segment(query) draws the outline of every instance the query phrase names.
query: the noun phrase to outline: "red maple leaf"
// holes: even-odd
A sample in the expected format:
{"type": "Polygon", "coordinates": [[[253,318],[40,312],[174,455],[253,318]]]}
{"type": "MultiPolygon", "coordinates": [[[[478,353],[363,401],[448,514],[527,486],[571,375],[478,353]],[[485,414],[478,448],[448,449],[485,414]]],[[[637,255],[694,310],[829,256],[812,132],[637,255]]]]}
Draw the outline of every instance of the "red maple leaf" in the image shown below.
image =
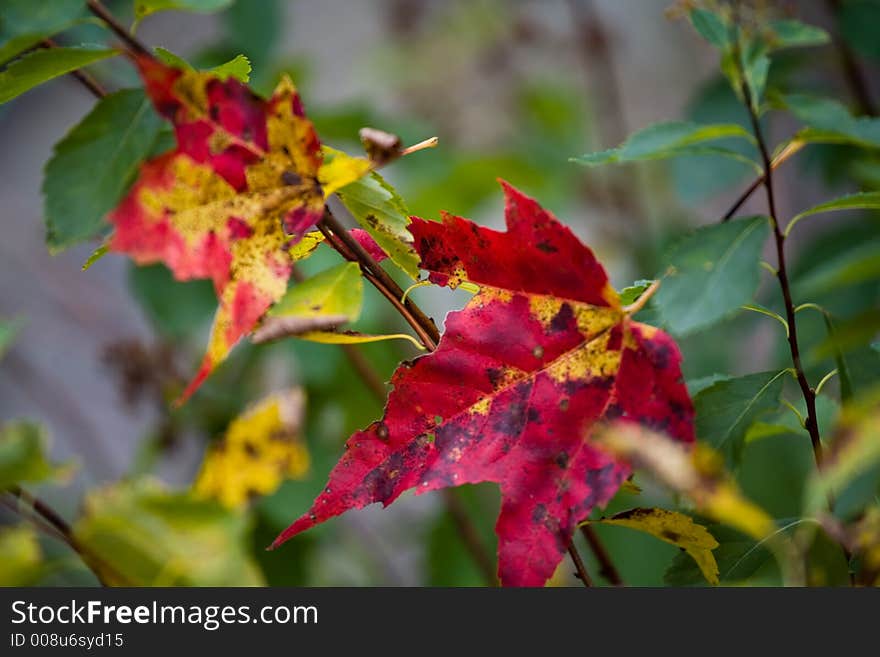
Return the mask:
{"type": "Polygon", "coordinates": [[[115,228],[108,248],[130,255],[138,264],[164,262],[179,280],[211,278],[220,303],[207,353],[198,373],[181,398],[188,397],[243,336],[250,332],[266,310],[284,294],[297,253],[290,248],[323,216],[325,190],[320,185],[322,158],[321,145],[310,121],[305,116],[299,96],[289,79],[282,80],[269,100],[258,97],[246,85],[232,78],[222,80],[216,74],[172,68],[147,55],[136,59],[147,92],[159,112],[175,126],[176,148],[145,163],[132,189],[108,218],[115,228]]]}
{"type": "Polygon", "coordinates": [[[596,424],[613,420],[642,424],[690,444],[694,439],[692,402],[681,380],[679,352],[673,340],[663,332],[632,320],[591,251],[534,200],[505,184],[507,232],[496,232],[459,217],[445,215],[441,224],[414,218],[410,227],[422,266],[436,283],[453,287],[467,280],[481,288],[463,310],[450,313],[437,350],[398,368],[383,419],[352,436],[326,487],[309,510],[278,537],[273,546],[333,516],[377,501],[388,505],[411,487],[418,492],[491,480],[501,485],[502,505],[496,528],[499,541],[499,577],[504,585],[542,585],[551,577],[570,544],[575,526],[596,506],[607,503],[630,472],[628,465],[597,449],[589,439],[596,424]]]}

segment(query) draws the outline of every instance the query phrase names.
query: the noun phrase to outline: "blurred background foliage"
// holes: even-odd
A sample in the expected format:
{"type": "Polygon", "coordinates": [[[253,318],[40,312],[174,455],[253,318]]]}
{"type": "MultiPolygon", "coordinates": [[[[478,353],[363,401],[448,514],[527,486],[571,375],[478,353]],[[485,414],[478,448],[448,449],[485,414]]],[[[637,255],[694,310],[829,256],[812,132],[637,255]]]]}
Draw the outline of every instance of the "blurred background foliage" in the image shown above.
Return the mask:
{"type": "MultiPolygon", "coordinates": [[[[673,119],[749,126],[747,113],[718,69],[713,54],[680,17],[685,2],[665,11],[666,2],[377,0],[357,5],[290,0],[237,0],[208,15],[160,13],[140,21],[137,33],[150,44],[174,46],[196,67],[212,67],[245,53],[252,65],[251,85],[266,94],[282,72],[294,78],[322,141],[352,153],[359,151],[358,129],[367,125],[394,132],[407,144],[438,134],[440,147],[408,157],[383,172],[405,199],[413,215],[436,218],[444,209],[495,227],[501,226],[500,176],[534,196],[572,227],[608,264],[616,287],[663,274],[664,255],[696,226],[715,222],[755,175],[749,166],[727,158],[695,154],[664,161],[586,169],[567,161],[571,156],[615,146],[650,120],[673,119]],[[197,46],[180,34],[163,41],[180,16],[199,33],[197,46]],[[369,40],[339,43],[359,30],[349,22],[369,19],[369,40]],[[302,48],[288,34],[321,31],[302,48]],[[671,69],[655,70],[662,55],[675,58],[671,69]],[[678,39],[674,51],[659,48],[661,39],[678,39]]],[[[72,488],[61,485],[39,448],[2,458],[36,459],[32,488],[78,518],[73,534],[103,559],[96,569],[107,582],[186,584],[353,585],[481,585],[484,581],[458,536],[454,520],[433,496],[406,498],[387,510],[369,509],[320,526],[271,553],[264,548],[319,493],[346,437],[378,417],[382,409],[337,347],[298,341],[240,346],[191,401],[178,411],[168,405],[197,366],[216,304],[210,282],[177,283],[165,268],[117,263],[103,276],[121,275],[147,326],[110,337],[86,356],[117,393],[112,400],[131,420],[115,424],[115,467],[101,466],[101,443],[66,445],[68,427],[48,417],[54,453],[80,464],[72,488]],[[274,390],[301,385],[308,403],[298,436],[309,449],[310,469],[241,511],[183,492],[197,474],[202,454],[244,409],[274,390]]],[[[877,384],[880,362],[877,340],[880,297],[880,216],[877,211],[846,212],[806,223],[788,244],[795,296],[828,309],[840,333],[856,336],[844,348],[853,389],[864,391],[877,384]]],[[[834,40],[823,46],[782,52],[772,60],[766,96],[775,109],[762,118],[773,144],[791,135],[801,125],[779,99],[790,93],[813,93],[837,99],[859,116],[877,116],[880,1],[860,0],[796,3],[752,2],[756,15],[790,16],[826,28],[834,40]]],[[[786,528],[798,514],[813,467],[808,437],[794,414],[776,400],[744,427],[741,462],[730,464],[743,491],[786,528]]],[[[786,338],[776,321],[755,313],[738,312],[703,330],[679,336],[688,382],[790,367],[786,338]]],[[[880,190],[879,152],[841,144],[811,145],[779,169],[779,204],[787,217],[837,193],[880,190]]],[[[61,541],[33,530],[10,512],[0,516],[0,583],[85,584],[97,581],[61,541]]],[[[675,547],[625,527],[595,526],[628,585],[699,584],[700,575],[675,547]]],[[[12,257],[3,256],[0,323],[0,373],[6,390],[26,383],[26,359],[16,354],[17,344],[41,339],[25,309],[17,307],[11,280],[31,294],[12,257]]],[[[778,583],[779,574],[765,549],[731,529],[712,525],[723,582],[778,583]]],[[[804,310],[798,316],[808,378],[815,383],[836,365],[834,351],[820,351],[828,329],[822,314],[804,310]]],[[[492,554],[499,495],[493,486],[463,487],[459,496],[492,554]]],[[[383,298],[368,289],[358,330],[373,333],[407,330],[383,298]]],[[[673,506],[680,501],[638,477],[643,491],[623,490],[599,516],[638,506],[673,506]]],[[[385,342],[358,347],[386,381],[401,360],[418,353],[405,343],[385,342]]],[[[815,582],[838,583],[846,580],[846,564],[823,533],[810,548],[824,569],[815,582]]],[[[67,367],[28,416],[44,421],[58,385],[101,424],[101,410],[77,400],[77,374],[67,367]]],[[[111,90],[139,84],[131,66],[118,57],[90,67],[96,77],[111,90]]],[[[438,320],[467,296],[420,288],[413,295],[438,320]]],[[[841,406],[838,382],[832,379],[819,398],[820,422],[829,436],[841,406]]],[[[107,42],[107,32],[86,19],[56,37],[61,43],[107,42]]],[[[880,491],[880,466],[862,474],[848,508],[859,509],[880,491]]],[[[0,132],[10,135],[22,122],[28,95],[0,108],[0,132]]],[[[27,31],[37,12],[13,15],[0,24],[0,42],[27,31]]],[[[775,280],[764,274],[756,302],[778,313],[783,312],[775,280]]],[[[324,246],[301,267],[308,276],[338,263],[337,254],[324,246]]],[[[45,430],[8,424],[25,441],[46,443],[45,430]]],[[[134,20],[134,3],[121,1],[106,3],[130,25],[134,20]]],[[[23,416],[14,400],[0,405],[3,421],[23,416]]],[[[753,156],[750,144],[730,138],[716,143],[753,156]]],[[[572,584],[571,564],[564,562],[553,583],[572,584]]],[[[741,214],[766,212],[760,191],[741,214]]],[[[64,332],[53,334],[53,353],[65,354],[64,332]]],[[[781,394],[798,407],[796,387],[787,382],[781,394]]],[[[39,233],[39,217],[15,217],[39,233]]],[[[651,303],[641,314],[657,319],[651,303]]]]}

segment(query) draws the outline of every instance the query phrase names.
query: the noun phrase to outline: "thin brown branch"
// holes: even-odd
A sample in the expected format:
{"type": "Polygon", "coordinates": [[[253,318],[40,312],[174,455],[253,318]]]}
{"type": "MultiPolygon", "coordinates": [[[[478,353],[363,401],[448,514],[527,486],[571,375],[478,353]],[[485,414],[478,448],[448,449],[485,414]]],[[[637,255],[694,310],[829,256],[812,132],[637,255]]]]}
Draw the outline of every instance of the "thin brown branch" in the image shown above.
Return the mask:
{"type": "MultiPolygon", "coordinates": [[[[51,534],[64,542],[79,555],[83,562],[93,573],[100,583],[104,586],[109,586],[103,578],[100,572],[93,567],[94,559],[78,542],[73,535],[72,529],[65,519],[49,505],[41,499],[30,494],[19,486],[15,485],[7,490],[23,506],[34,513],[39,520],[38,524],[44,529],[48,528],[51,534]]],[[[20,508],[16,507],[16,511],[20,512],[20,508]]]]}
{"type": "Polygon", "coordinates": [[[574,543],[573,537],[568,549],[569,554],[576,569],[576,577],[581,581],[584,586],[589,588],[593,586],[593,582],[589,575],[584,563],[574,543]]]}
{"type": "Polygon", "coordinates": [[[624,582],[605,547],[593,529],[588,525],[582,525],[581,530],[590,547],[597,559],[600,565],[600,574],[614,586],[625,586],[624,582]]]}
{"type": "MultiPolygon", "coordinates": [[[[725,222],[731,219],[752,194],[765,182],[765,174],[762,173],[747,187],[721,219],[721,222],[725,222]]],[[[774,170],[805,146],[807,143],[796,139],[790,142],[786,147],[773,158],[770,164],[770,170],[774,170]]]]}
{"type": "Polygon", "coordinates": [[[815,392],[807,380],[801,361],[795,313],[787,270],[784,245],[785,237],[780,225],[776,208],[773,181],[773,166],[760,124],[759,118],[752,99],[751,89],[745,81],[742,86],[746,106],[761,155],[764,168],[763,184],[766,190],[768,209],[772,226],[778,262],[777,275],[783,297],[788,325],[788,342],[797,380],[806,404],[807,414],[805,425],[810,437],[816,463],[820,466],[822,459],[822,449],[816,414],[815,392]]]}
{"type": "Polygon", "coordinates": [[[87,0],[87,7],[92,13],[106,23],[109,28],[114,32],[125,45],[128,50],[137,55],[143,55],[152,56],[151,52],[146,46],[133,36],[129,30],[98,0],[87,0]]]}

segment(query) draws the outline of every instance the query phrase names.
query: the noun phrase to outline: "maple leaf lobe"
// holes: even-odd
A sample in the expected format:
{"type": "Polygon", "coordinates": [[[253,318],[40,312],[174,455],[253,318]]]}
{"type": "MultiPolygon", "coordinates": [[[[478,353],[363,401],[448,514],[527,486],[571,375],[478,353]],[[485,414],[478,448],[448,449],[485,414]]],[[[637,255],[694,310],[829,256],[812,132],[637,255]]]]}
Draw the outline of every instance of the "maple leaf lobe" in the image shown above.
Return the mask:
{"type": "Polygon", "coordinates": [[[544,585],[564,555],[576,526],[594,506],[606,504],[629,473],[628,466],[590,444],[589,433],[597,423],[614,420],[644,424],[684,442],[693,442],[693,406],[681,380],[679,352],[671,338],[655,328],[632,321],[623,311],[605,273],[589,249],[535,201],[505,184],[507,232],[497,232],[447,214],[439,224],[414,218],[410,227],[423,267],[438,281],[453,287],[466,280],[481,287],[463,310],[448,314],[445,331],[435,352],[404,364],[395,372],[383,419],[351,437],[340,460],[331,473],[328,486],[310,509],[275,540],[274,547],[296,534],[342,512],[378,501],[387,506],[408,488],[418,492],[489,480],[501,485],[502,506],[495,530],[499,538],[499,576],[505,585],[544,585]]]}

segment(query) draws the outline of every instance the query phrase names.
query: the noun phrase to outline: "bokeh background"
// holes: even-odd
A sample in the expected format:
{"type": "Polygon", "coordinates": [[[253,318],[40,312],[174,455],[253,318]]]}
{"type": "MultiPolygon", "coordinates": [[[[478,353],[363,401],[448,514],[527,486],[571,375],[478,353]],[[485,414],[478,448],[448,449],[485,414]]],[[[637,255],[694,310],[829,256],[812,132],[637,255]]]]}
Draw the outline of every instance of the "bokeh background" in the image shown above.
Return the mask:
{"type": "MultiPolygon", "coordinates": [[[[266,93],[283,71],[293,76],[323,142],[355,153],[358,128],[369,125],[399,134],[409,144],[436,134],[440,147],[408,157],[383,171],[417,216],[435,217],[444,209],[496,227],[502,222],[499,176],[538,198],[594,249],[618,288],[658,274],[660,254],[686,230],[718,219],[753,175],[739,163],[695,157],[622,168],[585,169],[567,161],[572,156],[616,145],[630,132],[659,120],[748,121],[717,69],[717,56],[665,0],[288,0],[240,0],[230,9],[214,16],[169,12],[147,18],[137,36],[207,67],[244,52],[253,62],[253,86],[266,93]]],[[[153,472],[175,487],[190,484],[206,446],[249,403],[278,388],[302,384],[308,395],[306,439],[312,455],[311,474],[253,505],[253,550],[269,584],[356,585],[481,584],[438,498],[407,495],[387,510],[372,508],[347,515],[297,538],[278,552],[267,554],[261,549],[311,502],[349,434],[380,415],[381,410],[336,347],[291,341],[269,346],[242,345],[184,410],[170,412],[166,389],[190,377],[200,358],[215,304],[209,283],[176,283],[162,266],[139,268],[112,254],[82,273],[80,268],[95,246],[87,244],[50,256],[45,245],[41,192],[42,170],[54,144],[89,110],[95,100],[69,76],[44,85],[0,108],[0,317],[20,319],[22,329],[0,364],[0,419],[31,417],[47,425],[55,458],[80,464],[70,486],[40,491],[63,513],[75,515],[85,490],[138,473],[153,472]]],[[[786,364],[787,351],[772,320],[743,314],[682,342],[687,379],[721,372],[740,374],[786,364]]],[[[780,170],[777,184],[780,214],[786,217],[831,195],[880,182],[880,163],[863,160],[855,173],[845,147],[813,147],[780,170]]],[[[856,214],[806,225],[791,245],[796,286],[854,243],[877,241],[877,222],[856,214]]],[[[783,88],[820,91],[857,107],[843,72],[838,45],[789,53],[774,63],[770,76],[783,88]]],[[[676,549],[625,529],[600,528],[628,584],[658,584],[676,549]]],[[[810,465],[810,452],[769,441],[780,470],[769,478],[744,461],[746,492],[775,500],[797,495],[787,469],[810,465]]],[[[876,103],[880,100],[877,46],[851,22],[843,34],[876,103]]],[[[876,279],[858,290],[839,286],[820,288],[822,302],[846,316],[878,303],[876,279]]],[[[463,490],[465,503],[491,550],[498,497],[492,485],[463,490]]],[[[775,10],[841,34],[832,2],[777,2],[775,10]]],[[[369,289],[361,330],[405,328],[382,298],[369,289]]],[[[364,353],[387,380],[398,361],[416,354],[402,342],[363,347],[364,353]]],[[[423,287],[414,297],[439,322],[467,296],[423,287]]],[[[137,84],[133,72],[123,60],[93,67],[96,76],[111,89],[137,84]]],[[[779,112],[765,119],[773,143],[793,133],[798,125],[779,112]]],[[[53,583],[91,582],[89,573],[73,566],[53,572],[53,583]]],[[[338,261],[334,253],[324,248],[302,268],[316,272],[338,261]]],[[[761,303],[778,308],[777,290],[769,279],[761,288],[761,303]]],[[[822,335],[821,321],[804,317],[804,342],[822,335]]],[[[76,37],[104,41],[105,33],[84,25],[76,37]]],[[[742,212],[763,212],[763,196],[757,193],[742,212]]],[[[107,3],[130,21],[131,2],[107,3]]],[[[572,583],[566,563],[556,581],[572,583]]],[[[611,507],[631,504],[623,492],[611,507]]],[[[869,354],[858,366],[876,367],[869,354]]]]}

